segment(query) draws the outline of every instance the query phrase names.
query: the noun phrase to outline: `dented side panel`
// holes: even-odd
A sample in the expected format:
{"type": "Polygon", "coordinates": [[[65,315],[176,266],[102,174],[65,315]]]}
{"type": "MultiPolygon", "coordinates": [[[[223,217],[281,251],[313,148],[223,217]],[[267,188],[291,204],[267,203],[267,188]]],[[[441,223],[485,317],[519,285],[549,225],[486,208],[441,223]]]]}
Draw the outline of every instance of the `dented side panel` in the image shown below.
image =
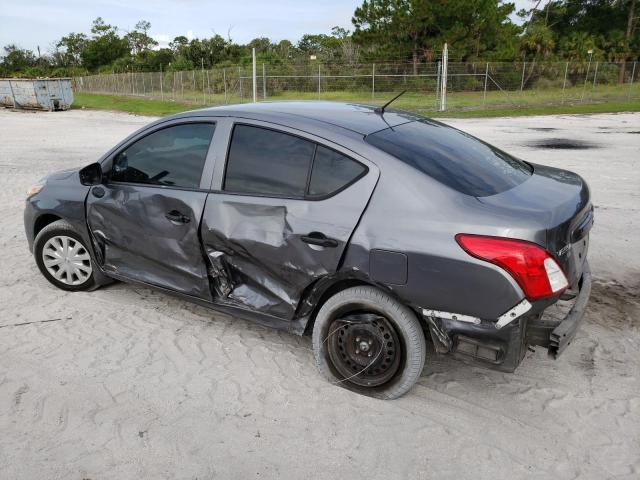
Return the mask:
{"type": "Polygon", "coordinates": [[[102,258],[102,268],[106,272],[162,287],[207,300],[211,299],[204,256],[198,234],[198,227],[207,196],[207,192],[170,189],[138,185],[113,184],[96,187],[105,191],[100,199],[91,192],[87,198],[87,218],[98,256],[102,258]],[[190,217],[187,223],[172,222],[166,215],[174,210],[190,217]]]}
{"type": "Polygon", "coordinates": [[[377,180],[378,172],[372,169],[368,174],[353,185],[331,198],[320,201],[259,197],[212,192],[207,199],[202,223],[201,234],[215,293],[214,302],[232,304],[285,319],[292,319],[305,289],[315,281],[332,273],[338,268],[346,245],[366,205],[377,180]],[[300,238],[312,232],[320,232],[338,242],[336,247],[322,247],[306,243],[300,238]]]}

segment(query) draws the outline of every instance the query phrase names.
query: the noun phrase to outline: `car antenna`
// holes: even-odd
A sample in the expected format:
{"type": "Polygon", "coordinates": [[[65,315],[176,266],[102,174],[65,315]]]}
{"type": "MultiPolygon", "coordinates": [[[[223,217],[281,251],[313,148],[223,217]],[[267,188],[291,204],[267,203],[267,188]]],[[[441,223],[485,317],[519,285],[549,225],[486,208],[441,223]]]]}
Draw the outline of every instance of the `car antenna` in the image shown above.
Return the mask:
{"type": "Polygon", "coordinates": [[[386,103],[381,107],[374,108],[374,112],[380,114],[384,114],[386,108],[394,101],[405,93],[406,93],[406,89],[401,92],[386,103]]]}

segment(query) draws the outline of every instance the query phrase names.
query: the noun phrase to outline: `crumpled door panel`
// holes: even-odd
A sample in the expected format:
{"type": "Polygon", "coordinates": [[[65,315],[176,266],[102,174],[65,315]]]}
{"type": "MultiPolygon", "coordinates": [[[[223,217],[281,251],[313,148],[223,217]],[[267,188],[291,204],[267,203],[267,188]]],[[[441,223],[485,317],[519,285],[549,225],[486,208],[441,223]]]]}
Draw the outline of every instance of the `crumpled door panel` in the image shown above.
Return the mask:
{"type": "Polygon", "coordinates": [[[320,201],[245,196],[211,192],[207,200],[202,223],[201,236],[209,262],[209,270],[215,294],[214,301],[233,304],[285,319],[293,318],[303,292],[314,281],[336,271],[350,237],[365,207],[376,179],[373,183],[363,181],[361,187],[348,189],[333,197],[320,201]],[[337,241],[337,247],[320,247],[306,243],[300,238],[312,232],[320,232],[337,241]]]}
{"type": "Polygon", "coordinates": [[[99,187],[105,189],[105,195],[99,199],[90,193],[87,199],[87,215],[88,223],[105,271],[136,280],[206,299],[211,299],[205,259],[198,234],[199,220],[203,211],[207,193],[182,190],[119,184],[99,187]],[[175,210],[190,218],[187,223],[176,223],[169,220],[166,214],[175,210]]]}

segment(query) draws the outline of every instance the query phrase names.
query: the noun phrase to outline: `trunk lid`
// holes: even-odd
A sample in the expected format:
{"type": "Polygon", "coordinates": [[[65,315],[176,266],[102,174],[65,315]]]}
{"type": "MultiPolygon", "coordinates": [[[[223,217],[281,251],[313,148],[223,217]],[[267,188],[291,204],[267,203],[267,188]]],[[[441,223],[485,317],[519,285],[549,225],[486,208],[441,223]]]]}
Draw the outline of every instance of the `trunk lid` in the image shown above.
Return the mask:
{"type": "Polygon", "coordinates": [[[588,248],[588,236],[593,223],[593,212],[588,185],[579,175],[562,169],[532,164],[533,172],[529,179],[516,187],[502,193],[488,197],[478,198],[480,202],[498,207],[503,211],[507,210],[519,218],[530,218],[536,233],[532,232],[532,240],[535,239],[551,253],[565,272],[571,288],[575,288],[582,275],[582,271],[588,248]],[[540,235],[542,229],[544,234],[540,235]]]}

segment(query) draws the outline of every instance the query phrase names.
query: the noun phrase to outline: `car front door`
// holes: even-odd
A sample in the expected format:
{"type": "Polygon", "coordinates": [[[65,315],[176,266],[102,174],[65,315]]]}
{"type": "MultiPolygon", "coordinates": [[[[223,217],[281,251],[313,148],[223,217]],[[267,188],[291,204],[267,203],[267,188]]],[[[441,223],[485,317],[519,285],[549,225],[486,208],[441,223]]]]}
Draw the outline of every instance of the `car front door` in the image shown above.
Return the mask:
{"type": "Polygon", "coordinates": [[[206,267],[198,232],[211,178],[211,168],[205,168],[211,161],[208,154],[215,130],[215,123],[203,121],[185,121],[144,132],[120,149],[103,164],[106,179],[103,185],[92,187],[87,199],[87,220],[102,268],[113,275],[158,286],[211,301],[206,267]]]}
{"type": "Polygon", "coordinates": [[[317,279],[335,272],[350,238],[368,202],[380,173],[375,165],[345,149],[296,130],[255,121],[226,121],[223,128],[229,139],[228,149],[217,157],[227,157],[226,164],[216,163],[211,194],[207,198],[201,230],[202,239],[217,293],[214,301],[250,309],[284,319],[292,318],[305,289],[317,279]]]}

